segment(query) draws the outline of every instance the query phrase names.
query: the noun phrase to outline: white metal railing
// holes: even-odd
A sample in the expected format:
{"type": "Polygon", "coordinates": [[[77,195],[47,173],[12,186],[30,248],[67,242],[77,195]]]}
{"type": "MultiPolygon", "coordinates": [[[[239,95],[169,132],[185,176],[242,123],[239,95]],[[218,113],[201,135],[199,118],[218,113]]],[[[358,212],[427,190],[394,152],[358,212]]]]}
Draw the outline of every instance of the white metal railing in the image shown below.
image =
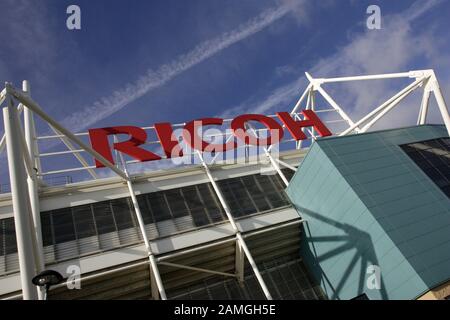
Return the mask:
{"type": "MultiPolygon", "coordinates": [[[[80,148],[76,148],[67,140],[63,143],[68,149],[55,151],[39,153],[38,155],[39,159],[48,158],[52,159],[61,156],[73,155],[77,157],[82,166],[78,167],[71,167],[63,169],[40,171],[37,176],[45,176],[83,171],[89,171],[93,179],[99,178],[93,171],[96,167],[87,163],[83,156],[89,153],[86,149],[80,148]]],[[[211,141],[223,138],[227,143],[231,138],[235,138],[230,130],[225,130],[227,131],[210,134],[206,132],[202,137],[211,141]]],[[[279,146],[289,149],[293,149],[297,148],[297,141],[293,138],[289,139],[284,139],[279,142],[279,146]]],[[[57,141],[65,138],[66,136],[59,134],[53,135],[46,135],[35,137],[39,141],[57,141]]],[[[192,157],[197,158],[197,152],[188,147],[183,148],[183,158],[187,158],[192,157]]],[[[267,155],[256,147],[243,145],[238,145],[234,150],[238,151],[248,148],[257,153],[263,155],[267,155]]],[[[142,127],[148,134],[148,136],[156,136],[155,129],[152,125],[148,127],[142,127]]],[[[142,146],[160,146],[160,141],[156,139],[145,142],[142,146]]],[[[331,120],[323,120],[324,123],[329,125],[344,122],[344,119],[335,119],[331,120]]],[[[251,131],[257,134],[267,134],[270,130],[266,128],[259,128],[251,131]]],[[[326,109],[322,110],[317,110],[316,112],[324,113],[336,112],[336,109],[326,109]]],[[[185,123],[172,124],[173,130],[184,127],[185,123]]],[[[242,151],[243,159],[236,159],[236,161],[247,161],[249,156],[242,151]]],[[[73,134],[78,137],[89,137],[87,132],[73,134]]],[[[219,157],[221,152],[217,152],[216,156],[208,164],[214,164],[219,157]]],[[[139,160],[125,160],[126,164],[132,164],[139,163],[139,160]]],[[[302,119],[302,115],[298,111],[291,114],[299,119],[302,119]]],[[[224,119],[224,126],[226,126],[234,119],[224,119]]],[[[165,160],[170,159],[165,155],[160,153],[161,160],[165,160]]],[[[276,115],[269,115],[267,117],[276,118],[276,115]]],[[[312,134],[308,138],[308,140],[313,140],[312,134]]],[[[117,164],[121,159],[114,159],[117,164]]],[[[336,130],[333,134],[340,134],[336,130]]],[[[113,154],[114,158],[118,154],[113,154]]],[[[200,162],[194,164],[199,164],[200,162]]]]}

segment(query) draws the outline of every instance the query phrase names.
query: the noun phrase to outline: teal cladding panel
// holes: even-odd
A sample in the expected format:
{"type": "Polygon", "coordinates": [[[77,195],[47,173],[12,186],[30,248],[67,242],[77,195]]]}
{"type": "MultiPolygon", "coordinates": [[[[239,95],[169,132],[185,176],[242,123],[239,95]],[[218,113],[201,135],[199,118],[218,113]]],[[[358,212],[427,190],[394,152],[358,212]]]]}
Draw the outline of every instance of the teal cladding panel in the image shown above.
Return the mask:
{"type": "Polygon", "coordinates": [[[444,126],[425,125],[342,137],[330,137],[317,140],[312,146],[287,188],[287,194],[302,217],[308,221],[304,225],[305,239],[301,249],[306,263],[330,299],[349,299],[366,292],[370,299],[413,299],[450,278],[450,200],[404,152],[398,145],[448,136],[444,126]],[[366,269],[371,265],[379,266],[381,273],[381,289],[369,289],[366,283],[374,277],[366,269]]]}

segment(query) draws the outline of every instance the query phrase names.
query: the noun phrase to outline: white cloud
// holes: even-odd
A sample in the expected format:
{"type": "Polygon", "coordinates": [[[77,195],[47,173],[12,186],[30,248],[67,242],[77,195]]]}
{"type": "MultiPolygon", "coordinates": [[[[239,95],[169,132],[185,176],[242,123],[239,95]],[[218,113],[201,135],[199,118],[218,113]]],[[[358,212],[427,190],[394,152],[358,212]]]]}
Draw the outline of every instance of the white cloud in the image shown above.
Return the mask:
{"type": "MultiPolygon", "coordinates": [[[[442,2],[437,0],[435,1],[416,1],[404,12],[383,17],[383,28],[379,30],[367,30],[361,34],[353,36],[346,45],[338,49],[336,53],[318,61],[309,71],[316,77],[327,77],[398,72],[405,71],[419,59],[426,59],[431,64],[423,67],[425,69],[432,67],[435,61],[448,61],[448,55],[439,49],[439,41],[433,34],[433,30],[427,31],[412,31],[415,20],[442,2]]],[[[374,108],[385,99],[399,90],[402,86],[385,80],[381,81],[359,82],[347,84],[343,88],[344,92],[339,93],[330,86],[325,87],[350,116],[354,119],[358,119],[374,108]]],[[[276,109],[285,110],[290,110],[293,104],[307,85],[303,74],[300,78],[277,88],[268,95],[258,99],[252,98],[238,106],[229,109],[221,115],[227,117],[243,112],[267,113],[276,109]]],[[[417,110],[407,109],[402,108],[402,113],[394,112],[391,120],[404,125],[410,124],[417,114],[417,110]]],[[[418,105],[418,100],[409,99],[408,103],[418,105]]]]}
{"type": "Polygon", "coordinates": [[[0,27],[1,31],[0,36],[1,47],[0,52],[3,57],[15,57],[9,61],[3,61],[0,65],[2,73],[0,76],[6,80],[15,77],[17,70],[26,70],[27,78],[38,82],[46,81],[49,71],[58,52],[56,38],[51,25],[52,18],[49,13],[48,6],[43,2],[24,0],[2,0],[2,19],[0,19],[0,27]]]}
{"type": "Polygon", "coordinates": [[[294,66],[290,65],[282,65],[284,66],[280,66],[275,69],[275,73],[278,77],[282,77],[288,75],[295,75],[299,72],[298,71],[294,66]]]}
{"type": "Polygon", "coordinates": [[[266,96],[262,99],[257,101],[247,101],[237,106],[228,109],[220,114],[219,117],[226,118],[230,118],[235,116],[240,113],[244,112],[259,113],[265,113],[270,110],[274,109],[278,107],[283,107],[283,111],[292,101],[292,100],[300,94],[300,90],[307,82],[302,78],[299,79],[288,84],[280,87],[272,91],[270,95],[266,96]]]}
{"type": "Polygon", "coordinates": [[[75,131],[81,130],[111,115],[152,90],[162,86],[175,77],[232,45],[260,31],[286,15],[289,11],[291,7],[288,5],[283,5],[276,8],[269,9],[233,30],[225,33],[214,39],[203,42],[190,51],[163,65],[156,70],[150,69],[135,82],[124,85],[124,89],[119,89],[111,94],[102,98],[80,111],[73,114],[62,121],[63,124],[75,131]]]}
{"type": "MultiPolygon", "coordinates": [[[[225,49],[259,32],[285,16],[292,10],[298,10],[298,3],[294,8],[292,3],[283,3],[276,7],[268,9],[234,29],[215,38],[201,43],[190,51],[177,57],[172,61],[159,67],[155,70],[150,69],[133,83],[125,84],[123,88],[119,89],[77,112],[63,119],[61,123],[66,127],[76,132],[81,130],[113,114],[149,92],[164,85],[172,79],[225,49]]],[[[36,50],[42,50],[51,42],[42,25],[34,26],[26,24],[26,27],[20,27],[14,32],[20,42],[19,48],[26,47],[28,37],[35,37],[40,40],[36,50]]],[[[20,0],[19,5],[14,9],[15,15],[29,16],[26,0],[20,0]]],[[[49,149],[60,142],[47,143],[44,149],[49,149]]],[[[29,21],[41,23],[44,19],[38,17],[29,21]]],[[[138,165],[132,165],[132,172],[141,169],[138,165]]],[[[45,55],[44,51],[35,57],[45,55]]],[[[12,6],[14,5],[13,0],[9,0],[12,6]]]]}

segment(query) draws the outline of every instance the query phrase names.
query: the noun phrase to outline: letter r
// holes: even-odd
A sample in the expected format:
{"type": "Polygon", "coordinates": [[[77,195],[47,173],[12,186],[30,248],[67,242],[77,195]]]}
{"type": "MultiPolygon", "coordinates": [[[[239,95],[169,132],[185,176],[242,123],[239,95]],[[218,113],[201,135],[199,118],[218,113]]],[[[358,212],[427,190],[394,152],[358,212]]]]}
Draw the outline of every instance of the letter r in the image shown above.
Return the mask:
{"type": "MultiPolygon", "coordinates": [[[[120,126],[116,127],[109,127],[105,128],[89,129],[89,135],[92,148],[102,155],[114,165],[114,161],[108,139],[108,135],[127,134],[131,137],[128,141],[119,142],[113,144],[113,149],[120,151],[140,161],[149,161],[162,159],[159,156],[149,151],[139,147],[138,146],[145,143],[147,135],[144,129],[133,126],[120,126]]],[[[101,168],[105,166],[95,158],[95,163],[97,168],[101,168]]]]}

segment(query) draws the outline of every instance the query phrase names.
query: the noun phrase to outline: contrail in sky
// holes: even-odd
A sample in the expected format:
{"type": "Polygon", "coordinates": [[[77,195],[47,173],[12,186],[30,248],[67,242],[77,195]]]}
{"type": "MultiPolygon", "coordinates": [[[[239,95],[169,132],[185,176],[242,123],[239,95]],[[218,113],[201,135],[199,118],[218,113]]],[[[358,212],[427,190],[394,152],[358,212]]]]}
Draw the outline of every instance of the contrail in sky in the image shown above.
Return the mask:
{"type": "Polygon", "coordinates": [[[62,124],[74,131],[80,131],[113,114],[147,93],[152,90],[162,86],[175,77],[230,46],[260,31],[274,22],[285,16],[290,10],[290,6],[286,5],[280,7],[268,9],[256,17],[250,20],[231,31],[225,33],[216,38],[204,42],[198,45],[192,50],[179,56],[172,61],[159,67],[157,70],[150,69],[135,82],[124,85],[124,87],[102,98],[91,105],[63,119],[62,124]]]}

